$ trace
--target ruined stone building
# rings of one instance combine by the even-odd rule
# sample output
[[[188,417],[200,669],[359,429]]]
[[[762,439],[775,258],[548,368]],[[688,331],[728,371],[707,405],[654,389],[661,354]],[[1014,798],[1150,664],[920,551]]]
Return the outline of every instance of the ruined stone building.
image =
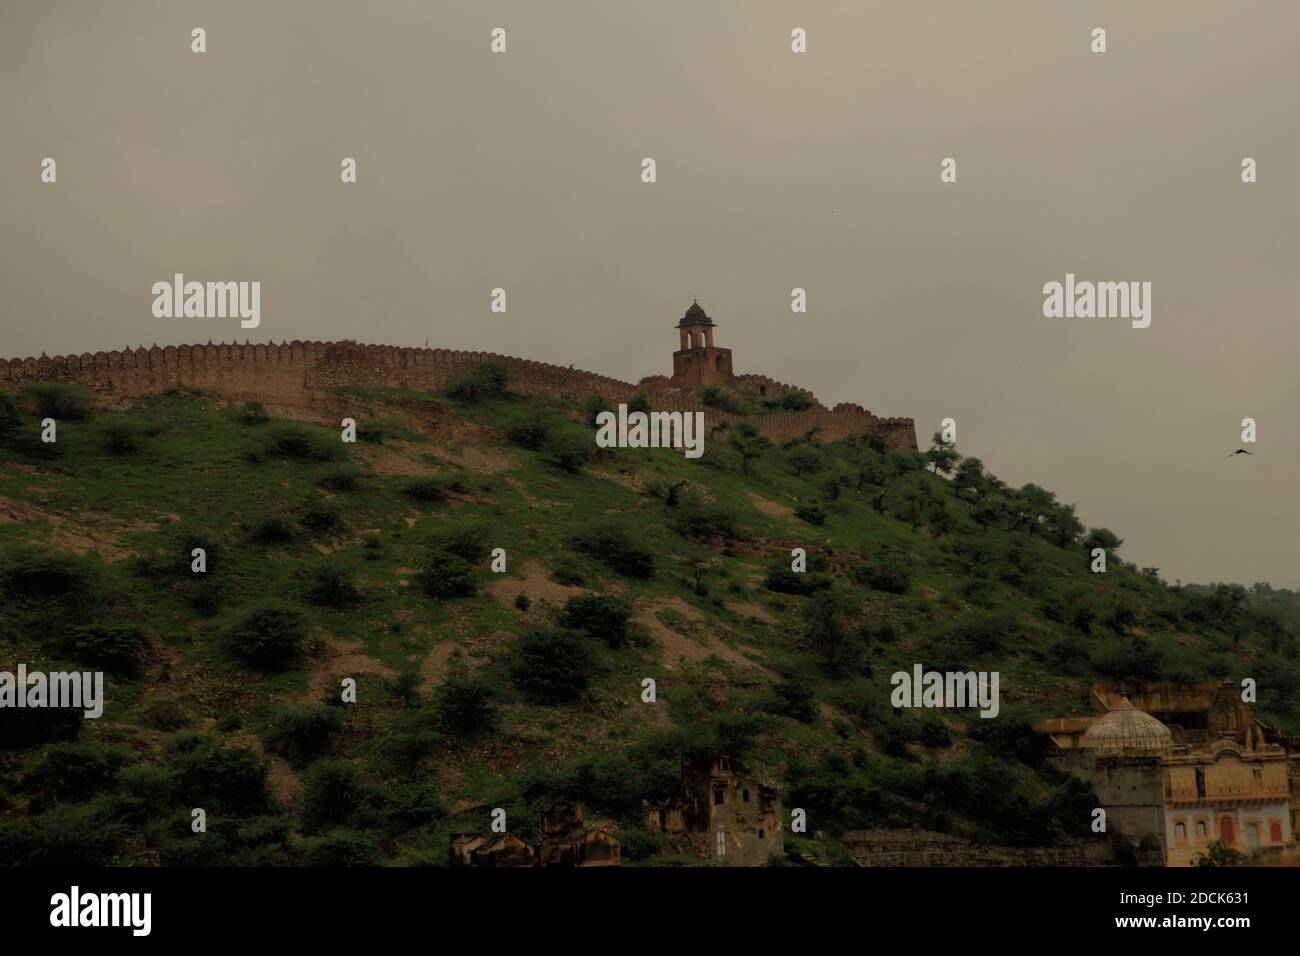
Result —
[[[690,853],[720,865],[743,866],[764,866],[771,857],[785,852],[782,808],[777,788],[733,768],[730,758],[719,755],[690,755],[682,757],[681,796],[665,801],[643,801],[643,825],[648,832],[660,835],[662,849],[667,852]]]
[[[1094,686],[1090,697],[1097,716],[1052,719],[1034,726],[1050,744],[1049,763],[1091,784],[1107,813],[1107,833],[1132,851],[1137,862],[1178,866],[1192,865],[1213,840],[1269,863],[1300,863],[1295,816],[1300,808],[1300,751],[1296,741],[1253,719],[1234,684],[1145,684],[1128,687]]]
[[[583,818],[583,810],[580,804],[564,803],[554,805],[543,813],[543,836],[539,847],[535,847],[513,834],[471,833],[453,835],[450,846],[451,866],[496,867],[567,866],[620,866],[620,843],[609,824],[585,825]]]
[[[580,804],[565,803],[552,806],[543,816],[543,835],[539,855],[539,863],[543,866],[618,866],[620,862],[620,843],[607,826],[585,826],[583,819],[583,808]]]
[[[536,851],[531,845],[511,834],[458,834],[452,837],[450,852],[451,866],[498,867],[528,867],[536,865]]]

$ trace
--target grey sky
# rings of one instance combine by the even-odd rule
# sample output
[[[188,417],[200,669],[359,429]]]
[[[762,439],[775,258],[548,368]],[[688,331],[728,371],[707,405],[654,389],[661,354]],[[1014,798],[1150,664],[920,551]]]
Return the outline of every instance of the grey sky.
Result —
[[[882,415],[912,415],[923,443],[946,415],[958,419],[958,444],[1009,483],[1038,482],[1126,539],[1123,555],[1185,580],[1223,579],[1300,587],[1300,536],[1295,222],[1300,211],[1295,2],[1142,2],[609,2],[42,2],[11,0],[0,6],[0,353],[9,356],[228,339],[337,339],[498,351],[630,378],[669,372],[675,322],[695,295],[718,322],[717,343],[734,349],[736,369],[808,386],[825,402],[855,401]],[[153,318],[150,286],[177,271],[189,278],[262,281],[262,327],[245,334],[234,321]],[[1082,279],[1152,281],[1153,325],[1134,331],[1125,320],[1045,320],[1041,287],[1070,271]],[[1230,458],[1246,415],[1260,423],[1255,456]],[[508,29],[509,53],[489,54],[489,30]],[[1109,53],[1089,53],[1091,27],[1108,29]],[[339,183],[342,157],[359,160],[359,183]],[[792,287],[808,289],[809,314],[790,314]],[[1260,182],[1240,183],[1241,157],[1258,159]],[[209,53],[189,53],[192,27],[207,28]],[[957,158],[958,183],[939,183],[939,160]],[[488,312],[492,287],[508,289],[508,313]],[[789,52],[791,28],[808,30],[808,54]],[[40,184],[39,162],[57,159],[58,184]],[[639,182],[643,156],[658,160],[658,183]]]

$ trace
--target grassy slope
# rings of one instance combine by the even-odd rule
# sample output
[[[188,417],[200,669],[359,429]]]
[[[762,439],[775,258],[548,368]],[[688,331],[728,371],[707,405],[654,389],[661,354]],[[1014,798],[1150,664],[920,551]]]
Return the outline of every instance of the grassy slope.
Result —
[[[543,453],[510,446],[503,432],[539,407],[588,445],[592,435],[570,403],[518,398],[471,404],[395,391],[352,392],[359,422],[384,422],[385,443],[341,447],[335,430],[316,430],[366,474],[359,490],[331,494],[316,483],[345,462],[287,460],[265,451],[274,422],[252,426],[212,396],[170,396],[60,427],[57,453],[47,460],[14,451],[0,471],[0,496],[41,510],[0,528],[0,548],[88,535],[134,554],[93,563],[100,578],[96,614],[140,627],[151,645],[137,674],[110,676],[106,717],[83,723],[81,740],[120,753],[97,787],[53,787],[41,746],[0,751],[7,836],[16,853],[38,859],[41,836],[73,819],[111,834],[89,856],[128,862],[277,862],[304,859],[332,831],[331,852],[367,861],[443,862],[448,832],[484,827],[489,807],[505,806],[514,831],[534,836],[543,805],[570,796],[623,825],[630,858],[652,858],[653,846],[635,827],[639,799],[673,793],[678,752],[706,741],[723,744],[784,785],[786,804],[808,807],[813,829],[918,824],[996,842],[1049,843],[1084,834],[1091,798],[1036,767],[1025,724],[1041,717],[1083,712],[1092,680],[1142,676],[1201,680],[1262,675],[1260,716],[1296,729],[1294,665],[1255,636],[1190,630],[1181,595],[1113,559],[1106,575],[1091,574],[1083,547],[1057,548],[1022,531],[978,528],[943,479],[925,475],[956,520],[955,532],[939,537],[895,518],[906,478],[890,479],[883,516],[851,484],[832,502],[825,481],[870,452],[824,445],[818,474],[796,477],[783,449],[771,449],[742,475],[738,457],[717,436],[700,462],[666,450],[624,450],[568,475]],[[586,700],[558,707],[529,703],[509,681],[519,634],[554,622],[554,603],[514,607],[513,594],[549,586],[522,578],[530,562],[638,603],[640,644],[615,650],[594,642],[598,665]],[[256,751],[285,707],[336,697],[343,676],[357,677],[360,703],[342,709],[342,723],[315,751],[291,760],[267,756],[274,794],[265,807],[226,807],[204,793],[189,732]],[[761,585],[771,557],[796,545],[841,563],[884,562],[909,573],[906,593],[886,594],[833,575],[848,609],[841,619],[854,662],[830,671],[804,640],[814,598],[772,593]],[[983,722],[969,714],[895,714],[888,708],[889,674],[917,663],[1000,671],[1003,716]],[[303,664],[273,675],[251,670],[228,652],[221,638],[246,610],[265,601],[302,607],[315,644]],[[433,542],[457,527],[481,528],[489,546],[507,549],[509,586],[480,562],[478,596],[437,602],[421,594],[414,578]],[[10,594],[0,611],[0,670],[21,659],[32,669],[77,665],[48,623],[59,616]],[[425,691],[449,675],[470,673],[491,691],[498,712],[495,730],[468,736],[438,727]],[[671,530],[677,509],[644,491],[681,480],[739,519],[745,541],[700,543]],[[656,559],[655,577],[626,579],[570,546],[573,534],[600,521],[620,524]],[[266,546],[250,543],[248,529],[270,514],[296,518],[322,500],[338,509],[342,528]],[[351,574],[366,599],[356,608],[333,612],[306,603],[310,572],[326,562]],[[196,534],[213,542],[220,598],[196,609],[190,582],[173,570]],[[321,759],[350,765],[348,810],[322,816],[311,804]],[[1097,623],[1089,636],[1055,617],[1083,603],[1101,619],[1118,600],[1134,606],[1138,623],[1121,637]],[[772,687],[786,678],[812,690],[820,713],[808,723],[777,713]],[[423,506],[401,494],[410,477],[395,469],[454,478],[450,502]],[[204,856],[188,833],[189,808],[216,802],[216,840]],[[104,429],[117,419],[143,426],[136,452],[105,452]],[[821,527],[755,503],[754,495],[787,509],[815,499],[828,515]],[[406,698],[388,673],[423,668],[423,690]],[[460,439],[429,438],[423,425],[449,412]],[[691,560],[712,558],[704,595],[694,589]],[[990,621],[994,638],[969,637],[960,628],[969,621]],[[658,704],[639,702],[644,677],[658,681]],[[416,792],[425,810],[403,817],[396,807]],[[964,544],[982,548],[982,558],[956,554]],[[701,649],[678,661],[682,641]]]

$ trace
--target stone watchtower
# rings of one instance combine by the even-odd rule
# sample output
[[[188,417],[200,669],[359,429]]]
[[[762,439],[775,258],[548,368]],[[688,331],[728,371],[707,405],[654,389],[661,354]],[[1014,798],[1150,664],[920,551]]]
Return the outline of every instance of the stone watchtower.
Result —
[[[687,385],[729,384],[733,379],[731,349],[716,348],[713,343],[713,330],[715,323],[704,311],[697,302],[693,302],[677,325],[680,335],[680,349],[673,354],[673,383]]]

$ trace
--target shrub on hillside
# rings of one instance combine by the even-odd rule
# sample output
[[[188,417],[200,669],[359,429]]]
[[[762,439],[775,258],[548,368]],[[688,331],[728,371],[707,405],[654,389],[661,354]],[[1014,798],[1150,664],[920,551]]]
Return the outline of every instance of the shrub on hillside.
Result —
[[[597,423],[597,418],[600,413],[613,410],[609,401],[603,397],[598,395],[590,395],[584,400],[583,409],[589,425],[595,427]]]
[[[774,701],[771,707],[773,712],[793,719],[802,723],[812,723],[819,713],[816,700],[812,690],[803,682],[791,679],[780,681],[773,689]]]
[[[294,534],[293,524],[285,517],[281,515],[267,515],[257,520],[249,530],[249,537],[252,542],[259,545],[268,545],[286,543],[292,541]]]
[[[559,563],[550,575],[550,579],[559,584],[570,587],[580,587],[586,585],[586,575],[572,562],[566,559]]]
[[[130,419],[114,418],[99,425],[100,439],[105,450],[114,455],[122,456],[132,454],[140,450],[149,430],[139,422]]]
[[[334,469],[317,478],[316,483],[321,487],[333,492],[340,493],[353,492],[359,490],[365,475],[364,469],[354,466],[345,465]]]
[[[374,867],[382,865],[384,859],[381,847],[377,839],[365,833],[348,829],[337,829],[323,835],[305,840],[303,844],[303,861],[306,866],[330,868],[353,867]]]
[[[82,420],[89,417],[91,409],[89,393],[82,386],[53,382],[40,382],[27,385],[22,389],[22,394],[32,406],[38,418],[54,418],[57,422]]]
[[[487,558],[490,549],[487,532],[484,528],[471,526],[458,528],[440,537],[437,542],[438,550],[456,555],[473,566]]]
[[[778,593],[806,596],[830,587],[831,582],[825,575],[811,572],[795,572],[784,562],[769,568],[763,587]]]
[[[430,477],[422,477],[407,483],[402,490],[404,495],[416,501],[429,504],[442,504],[448,500],[448,494],[442,483],[437,479]]]
[[[99,578],[98,567],[91,559],[36,545],[16,545],[5,551],[0,557],[0,588],[11,601],[30,598],[59,602],[68,605],[76,605],[93,597]]]
[[[536,411],[509,428],[506,433],[509,441],[523,448],[534,451],[540,451],[550,438],[554,427],[550,418]]]
[[[815,596],[806,611],[806,621],[803,641],[815,651],[822,668],[835,677],[861,668],[863,661],[863,646],[859,632],[847,625],[846,616],[851,609],[851,601],[841,592],[829,590]]]
[[[114,673],[128,674],[134,671],[147,643],[138,627],[110,620],[103,620],[78,625],[70,630],[64,643],[65,649],[69,656],[79,663],[96,665]]]
[[[330,735],[342,726],[342,715],[339,709],[322,704],[300,704],[287,707],[277,713],[264,737],[264,743],[268,749],[294,762],[301,762],[322,753]]]
[[[253,609],[228,628],[226,635],[226,645],[231,652],[251,665],[270,670],[282,670],[291,667],[301,659],[306,641],[304,620],[301,614],[293,609],[268,604]]]
[[[4,392],[0,392],[0,445],[9,444],[16,440],[20,434],[23,422],[19,405],[11,394]]]
[[[385,828],[395,835],[436,822],[447,815],[446,807],[440,799],[434,785],[427,782],[412,782],[399,785],[392,792],[383,814]]]
[[[338,459],[343,453],[342,445],[338,437],[329,433],[310,429],[305,426],[290,424],[282,424],[274,427],[267,434],[266,453],[279,457],[302,461],[330,461]]]
[[[252,426],[265,424],[269,419],[268,413],[262,403],[255,401],[248,401],[241,405],[237,418],[241,424]]]
[[[745,409],[735,397],[715,384],[703,387],[701,394],[701,400],[705,406],[719,409],[734,414],[741,415],[745,414]]]
[[[1165,653],[1161,647],[1141,637],[1121,641],[1109,640],[1093,651],[1092,660],[1094,668],[1099,672],[1118,681],[1131,682],[1153,682],[1162,680],[1166,667]]]
[[[920,729],[915,718],[908,716],[891,716],[872,728],[872,735],[880,751],[892,757],[907,758],[911,756],[907,746],[918,739]]]
[[[582,595],[569,598],[560,613],[560,622],[564,627],[584,632],[603,641],[613,648],[621,647],[628,640],[628,624],[632,608],[622,599],[608,595]]]
[[[825,456],[814,447],[807,445],[798,445],[789,451],[786,457],[787,464],[794,474],[801,477],[808,474],[814,474],[819,472],[825,467]]]
[[[373,421],[366,421],[359,424],[357,428],[356,436],[359,441],[370,444],[383,444],[386,438],[390,437],[388,429],[381,423]]]
[[[967,655],[982,655],[997,652],[1007,647],[1019,633],[1020,627],[1009,614],[995,612],[965,616],[942,632],[941,639],[946,639]]]
[[[449,733],[462,736],[492,731],[496,723],[497,713],[491,689],[480,681],[464,676],[451,676],[436,688],[432,697],[433,711],[439,726]]]
[[[652,834],[640,828],[630,827],[619,832],[620,858],[629,861],[640,861],[650,858],[659,852],[661,845],[661,837],[656,834]]]
[[[363,596],[350,575],[344,568],[336,565],[326,565],[315,569],[311,575],[311,579],[306,595],[308,601],[316,605],[336,609],[341,609],[353,607],[363,602]]]
[[[475,594],[477,588],[473,567],[460,556],[446,552],[440,551],[432,554],[419,576],[419,582],[422,589],[429,596],[440,599],[471,596]]]
[[[854,567],[850,574],[856,583],[885,593],[902,594],[908,590],[909,582],[906,572],[896,566],[883,563],[864,563]]]
[[[207,735],[195,733],[180,733],[172,736],[165,744],[165,766],[175,774],[177,794],[201,794],[208,814],[254,814],[264,810],[269,800],[266,777],[268,767],[264,758],[248,749],[222,746],[219,741]]]
[[[574,475],[579,474],[583,466],[593,459],[593,449],[590,443],[574,436],[560,436],[549,442],[549,460],[567,474]]]
[[[0,748],[21,748],[61,741],[69,741],[77,738],[84,722],[83,712],[69,708],[7,708],[0,722]]]
[[[635,546],[628,532],[620,527],[606,524],[587,528],[572,539],[573,545],[579,550],[600,561],[620,574],[635,578],[651,578],[654,573],[654,557],[648,550]]]
[[[342,529],[343,521],[339,511],[336,507],[323,501],[309,503],[300,515],[299,522],[303,527],[314,534],[332,534]]]
[[[52,744],[43,750],[39,761],[24,781],[24,786],[27,790],[55,800],[68,801],[82,800],[112,787],[120,769],[128,761],[129,751],[122,747],[76,742]]]
[[[522,639],[517,646],[511,678],[515,686],[531,700],[546,704],[557,704],[573,702],[585,695],[595,664],[595,657],[583,638],[574,632],[556,629],[534,631]]]
[[[808,523],[815,525],[824,525],[826,518],[826,514],[817,504],[799,504],[794,511],[795,516]]]
[[[304,777],[304,826],[310,833],[341,825],[349,821],[367,802],[367,791],[355,766],[346,760],[330,759],[317,762]]]
[[[729,542],[743,539],[744,533],[740,525],[739,515],[734,511],[721,505],[706,505],[693,500],[688,500],[679,506],[668,522],[670,526],[675,532],[686,537],[702,540],[717,538]]]
[[[455,376],[449,383],[448,392],[453,398],[468,402],[474,402],[505,397],[510,376],[508,368],[501,363],[488,363],[475,366]]]
[[[31,867],[103,867],[113,864],[119,847],[128,835],[126,827],[110,818],[103,804],[97,802],[89,804],[56,804],[42,813],[11,820],[0,820],[0,856],[8,865]]]

